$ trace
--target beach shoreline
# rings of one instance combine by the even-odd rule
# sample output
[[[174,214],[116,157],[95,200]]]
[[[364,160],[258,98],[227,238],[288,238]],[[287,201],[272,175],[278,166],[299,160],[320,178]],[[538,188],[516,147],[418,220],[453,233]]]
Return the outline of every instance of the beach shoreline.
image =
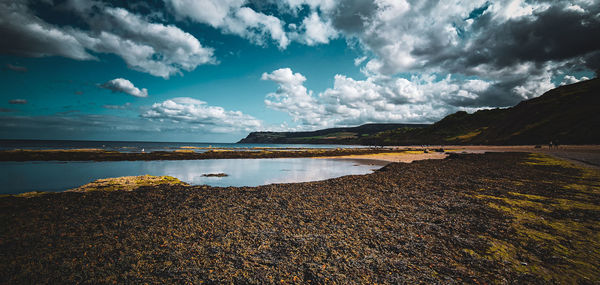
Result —
[[[170,151],[158,151],[146,153],[140,152],[128,152],[108,151],[100,149],[77,149],[35,150],[21,149],[0,151],[0,161],[124,161],[147,160],[186,160],[209,159],[233,159],[246,158],[250,159],[269,158],[285,158],[304,157],[365,160],[376,161],[409,163],[416,160],[433,159],[443,159],[450,153],[471,153],[478,154],[488,152],[515,152],[538,153],[546,154],[595,167],[600,167],[600,145],[563,145],[551,148],[547,146],[524,145],[510,146],[490,146],[440,145],[430,146],[398,146],[351,148],[309,148],[287,149],[260,148],[249,150],[213,149],[203,152],[196,152],[188,147],[184,147],[180,150]]]
[[[454,155],[442,160],[426,160],[409,163],[392,163],[371,174],[346,176],[323,181],[288,184],[274,184],[255,187],[216,187],[169,184],[141,187],[132,191],[100,191],[66,192],[27,197],[0,197],[0,251],[5,261],[0,266],[0,283],[100,282],[105,283],[241,282],[252,283],[355,283],[464,283],[558,283],[599,282],[600,253],[588,250],[600,246],[596,237],[600,229],[600,173],[546,155],[504,152],[496,153]]]
[[[566,145],[551,149],[547,146],[537,148],[533,145],[511,146],[467,146],[455,145],[445,146],[440,145],[438,146],[429,146],[425,147],[421,146],[394,147],[388,149],[395,152],[387,152],[356,155],[346,155],[326,157],[317,157],[320,159],[349,159],[354,160],[368,164],[372,164],[375,160],[384,163],[396,162],[405,163],[410,163],[414,161],[434,159],[445,159],[450,153],[473,154],[482,154],[488,152],[492,153],[507,152],[537,153],[549,155],[588,167],[600,168],[600,145]],[[443,152],[437,152],[434,150],[443,150]]]

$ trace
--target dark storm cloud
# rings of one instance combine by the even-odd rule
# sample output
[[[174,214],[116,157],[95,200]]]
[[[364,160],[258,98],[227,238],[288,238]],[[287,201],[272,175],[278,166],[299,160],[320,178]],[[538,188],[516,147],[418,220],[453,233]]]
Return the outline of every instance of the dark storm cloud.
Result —
[[[45,22],[32,14],[25,2],[22,1],[0,2],[0,34],[3,38],[0,42],[0,53],[11,54],[32,57],[38,57],[52,55],[57,55],[74,59],[89,59],[93,58],[72,35]]]
[[[368,21],[377,10],[377,6],[373,1],[351,0],[342,0],[337,6],[333,13],[332,17],[333,21],[332,22],[334,27],[342,32],[351,33],[355,33],[363,31]]]
[[[565,9],[559,5],[535,14],[535,17],[526,17],[507,21],[499,26],[494,22],[490,14],[481,15],[474,23],[474,28],[478,34],[469,49],[457,52],[453,51],[452,58],[447,54],[430,61],[430,65],[440,64],[450,71],[485,76],[488,69],[496,73],[497,81],[479,95],[476,99],[461,99],[449,103],[458,106],[478,107],[485,106],[511,106],[528,97],[514,91],[516,87],[525,85],[535,80],[535,76],[544,76],[544,73],[555,74],[561,69],[572,70],[583,70],[588,69],[600,74],[600,17],[597,16],[600,11],[600,6],[594,7],[584,13]],[[527,62],[531,63],[533,67],[528,69],[528,73],[520,76],[513,76],[513,67]],[[484,69],[478,70],[472,69],[482,64],[489,66]],[[540,95],[547,90],[540,89],[534,96]],[[556,67],[552,67],[552,63],[559,63]]]
[[[561,7],[552,7],[535,15],[533,19],[528,17],[515,20],[510,20],[499,26],[493,27],[494,24],[489,21],[490,15],[483,15],[476,23],[476,29],[480,30],[480,35],[473,43],[472,51],[480,51],[482,56],[469,57],[465,63],[469,66],[484,63],[490,63],[499,68],[516,64],[525,61],[529,61],[537,63],[544,63],[548,61],[560,61],[587,55],[600,49],[600,19],[597,15],[600,11],[600,5],[585,13],[562,9]]]
[[[485,64],[497,70],[526,62],[531,62],[539,67],[551,61],[558,62],[575,60],[577,65],[583,63],[586,67],[596,72],[600,71],[600,17],[596,16],[600,13],[600,6],[592,7],[584,13],[566,9],[562,5],[551,7],[544,11],[535,13],[532,17],[522,17],[501,23],[495,20],[493,14],[486,13],[476,18],[472,27],[473,39],[469,42],[468,49],[461,45],[453,49],[443,49],[444,44],[438,41],[430,41],[426,46],[418,46],[411,54],[428,60],[427,66],[444,66],[448,71],[468,73],[470,68]]]
[[[600,51],[596,51],[590,53],[583,57],[584,66],[594,71],[595,72],[597,77],[600,76]]]
[[[212,48],[203,47],[195,37],[173,25],[165,25],[154,20],[161,17],[159,12],[142,15],[98,1],[65,1],[55,6],[46,6],[42,10],[39,3],[33,4],[24,0],[18,0],[10,2],[0,2],[0,34],[3,38],[0,42],[0,53],[32,57],[59,56],[79,60],[91,60],[97,58],[89,52],[114,54],[121,57],[130,68],[157,76],[167,78],[174,74],[181,74],[182,70],[191,71],[200,65],[216,63]],[[148,10],[153,9],[153,5],[137,3],[137,9]],[[36,14],[43,14],[45,18],[54,20],[57,24],[45,20]],[[70,20],[60,20],[65,17]]]

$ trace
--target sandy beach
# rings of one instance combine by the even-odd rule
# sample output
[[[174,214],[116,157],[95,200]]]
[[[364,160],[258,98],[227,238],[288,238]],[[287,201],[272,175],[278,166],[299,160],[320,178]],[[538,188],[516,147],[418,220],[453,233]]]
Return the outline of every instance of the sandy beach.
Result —
[[[447,157],[449,153],[460,153],[481,154],[487,152],[517,152],[546,154],[586,166],[600,168],[600,145],[568,145],[556,147],[551,149],[547,146],[543,146],[538,148],[532,145],[526,145],[524,146],[432,146],[428,147],[416,146],[411,146],[390,148],[395,151],[404,151],[402,152],[388,152],[360,155],[351,155],[328,157],[326,158],[345,159],[349,159],[369,161],[376,160],[387,162],[396,162],[409,163],[420,160],[439,159],[443,159]],[[436,152],[435,149],[443,149],[445,152]]]

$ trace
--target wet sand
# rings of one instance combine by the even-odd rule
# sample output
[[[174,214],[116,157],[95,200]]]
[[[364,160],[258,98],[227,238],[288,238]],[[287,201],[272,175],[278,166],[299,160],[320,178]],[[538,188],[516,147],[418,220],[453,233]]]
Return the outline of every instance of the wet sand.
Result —
[[[398,162],[409,163],[420,160],[439,159],[443,159],[447,157],[449,153],[459,153],[480,154],[488,152],[513,152],[538,153],[550,155],[589,167],[600,168],[600,145],[568,145],[556,147],[551,149],[547,146],[543,146],[539,149],[532,145],[526,145],[524,146],[437,146],[423,147],[419,146],[397,147],[390,149],[397,150],[410,150],[402,153],[379,153],[360,155],[353,155],[329,157],[335,159],[353,159],[359,161],[364,160],[365,162],[376,160],[387,162]],[[435,152],[436,149],[444,149],[446,152]],[[423,150],[428,150],[428,153],[424,153]]]

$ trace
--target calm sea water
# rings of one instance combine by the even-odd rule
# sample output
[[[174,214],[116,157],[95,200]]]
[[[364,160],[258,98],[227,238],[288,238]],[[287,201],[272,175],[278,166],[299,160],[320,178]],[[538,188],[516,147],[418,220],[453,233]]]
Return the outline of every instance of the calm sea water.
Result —
[[[365,146],[332,145],[296,144],[248,144],[226,143],[208,143],[186,142],[146,142],[124,141],[83,141],[61,140],[0,140],[0,150],[23,149],[72,149],[91,148],[120,151],[123,152],[141,152],[142,150],[146,152],[157,151],[171,151],[185,147],[208,148],[208,147],[217,148],[235,149],[242,150],[256,148],[333,148],[343,147],[348,148],[364,147]],[[195,151],[200,152],[206,151],[206,149],[195,149]]]
[[[80,186],[97,179],[113,177],[141,175],[169,175],[193,185],[230,186],[255,186],[276,183],[285,183],[314,181],[354,174],[366,174],[382,166],[359,164],[350,160],[317,159],[305,158],[287,158],[283,159],[232,159],[210,160],[160,161],[129,161],[107,162],[0,162],[0,180],[3,184],[0,188],[0,193],[20,193],[32,191],[62,191]],[[213,173],[227,173],[229,177],[205,177],[201,175]]]

